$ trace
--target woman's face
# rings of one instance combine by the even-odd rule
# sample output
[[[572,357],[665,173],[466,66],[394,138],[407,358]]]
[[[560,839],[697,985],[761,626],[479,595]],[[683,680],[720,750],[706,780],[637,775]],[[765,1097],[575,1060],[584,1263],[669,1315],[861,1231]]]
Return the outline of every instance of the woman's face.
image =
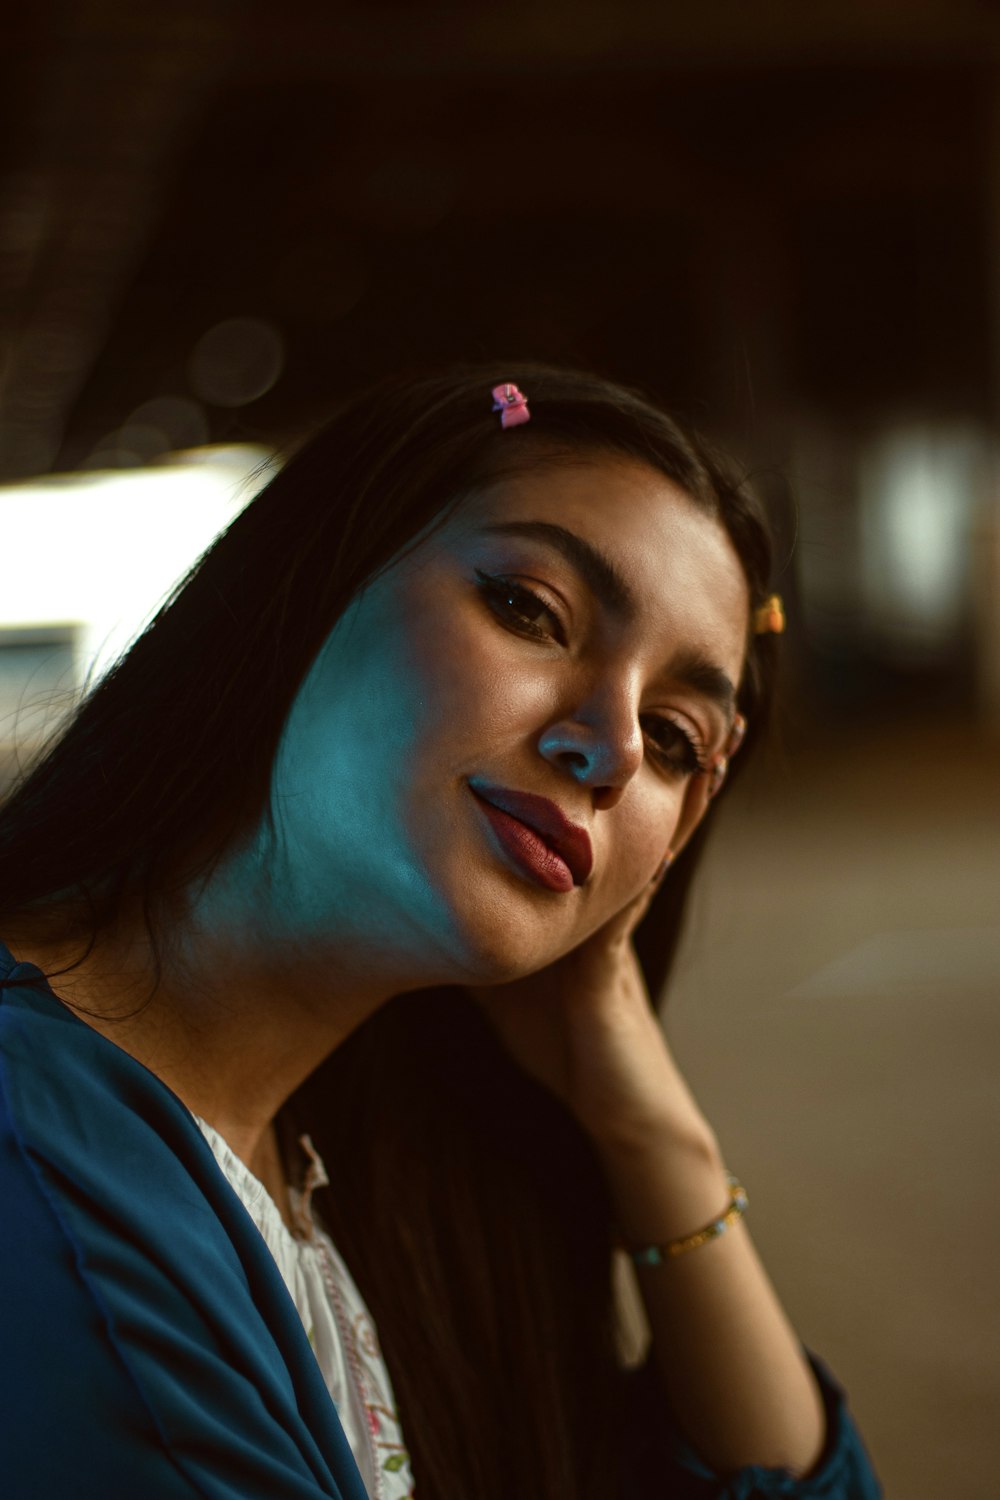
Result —
[[[744,656],[750,602],[743,572],[727,533],[660,473],[630,460],[604,457],[550,463],[477,494],[357,598],[328,638],[293,705],[276,763],[272,794],[285,862],[279,886],[285,919],[297,932],[358,956],[398,988],[500,982],[534,972],[576,947],[634,898],[652,877],[669,847],[676,851],[705,809],[707,778],[697,773],[727,743]],[[551,863],[546,880],[537,869],[539,850],[477,793],[503,797],[504,790],[544,797],[589,837],[593,865],[582,884]]]

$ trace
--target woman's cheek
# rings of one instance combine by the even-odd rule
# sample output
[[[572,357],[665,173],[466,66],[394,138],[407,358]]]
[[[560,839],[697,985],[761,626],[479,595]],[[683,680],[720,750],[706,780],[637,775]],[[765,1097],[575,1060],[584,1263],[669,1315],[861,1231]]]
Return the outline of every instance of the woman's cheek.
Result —
[[[466,608],[440,608],[443,591],[415,586],[401,600],[403,607],[398,625],[399,632],[405,639],[404,672],[420,684],[421,696],[449,706],[465,720],[482,718],[484,712],[508,697],[516,676],[500,632],[493,629],[471,604]]]
[[[660,806],[648,808],[645,817],[633,817],[623,822],[614,830],[607,859],[607,879],[619,907],[633,899],[655,875],[669,847],[671,829],[676,816]],[[598,828],[602,819],[607,818],[610,828],[614,827],[614,811],[626,811],[621,803],[618,807],[597,813]]]
[[[394,673],[399,690],[416,719],[434,723],[446,718],[455,731],[463,727],[486,690],[481,677],[476,688],[476,664],[470,653],[469,641],[457,631],[444,629],[431,610],[412,608],[396,620],[394,634],[399,644]]]
[[[680,853],[708,810],[709,802],[710,776],[703,774],[688,777],[684,785],[684,792],[675,821],[671,849],[674,856]]]

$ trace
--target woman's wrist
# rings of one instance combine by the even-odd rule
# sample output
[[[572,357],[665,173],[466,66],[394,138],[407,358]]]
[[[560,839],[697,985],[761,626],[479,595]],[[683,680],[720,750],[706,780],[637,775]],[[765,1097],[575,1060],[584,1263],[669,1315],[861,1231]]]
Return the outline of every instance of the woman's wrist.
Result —
[[[624,1244],[634,1246],[665,1243],[693,1233],[726,1211],[732,1197],[726,1167],[714,1132],[706,1125],[648,1135],[642,1145],[604,1142],[596,1146],[611,1196],[617,1231]]]
[[[674,1065],[662,1093],[668,1102],[653,1114],[602,1121],[599,1128],[589,1127],[587,1132],[600,1159],[611,1170],[620,1167],[626,1170],[646,1159],[655,1160],[665,1155],[712,1154],[718,1152],[718,1142],[710,1123],[701,1111],[682,1076]]]

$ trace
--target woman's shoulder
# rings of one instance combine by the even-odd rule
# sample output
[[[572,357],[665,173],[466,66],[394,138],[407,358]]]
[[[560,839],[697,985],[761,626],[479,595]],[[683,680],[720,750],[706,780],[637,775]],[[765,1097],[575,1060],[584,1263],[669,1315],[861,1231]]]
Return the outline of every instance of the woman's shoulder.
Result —
[[[0,1068],[5,1112],[21,1140],[40,1159],[60,1165],[96,1189],[102,1172],[113,1165],[106,1188],[143,1189],[135,1196],[157,1196],[163,1178],[149,1175],[143,1155],[158,1159],[175,1187],[183,1172],[170,1172],[173,1158],[182,1169],[193,1151],[201,1151],[200,1135],[183,1103],[154,1074],[84,1021],[55,996],[41,969],[32,962],[18,960],[7,946],[0,943]]]
[[[106,1259],[116,1235],[123,1254],[173,1260],[197,1276],[212,1270],[216,1284],[228,1262],[238,1273],[240,1257],[232,1236],[231,1192],[219,1173],[210,1150],[185,1105],[158,1077],[78,1017],[54,995],[41,971],[33,963],[17,962],[5,947],[0,952],[0,1118],[8,1147],[0,1164],[0,1187],[9,1203],[11,1194],[42,1194],[80,1255],[104,1235],[110,1240],[101,1253]]]
[[[6,1312],[0,1384],[4,1450],[29,1473],[51,1477],[50,1493],[98,1494],[98,1489],[73,1488],[58,1451],[46,1454],[44,1437],[57,1409],[60,1434],[68,1407],[82,1450],[75,1459],[82,1475],[93,1458],[87,1443],[118,1449],[118,1468],[102,1493],[139,1493],[122,1487],[144,1474],[142,1493],[156,1499],[173,1494],[356,1495],[353,1459],[274,1261],[187,1108],[154,1074],[77,1017],[53,995],[39,970],[0,949],[0,1196],[6,1229],[0,1240],[0,1289]]]

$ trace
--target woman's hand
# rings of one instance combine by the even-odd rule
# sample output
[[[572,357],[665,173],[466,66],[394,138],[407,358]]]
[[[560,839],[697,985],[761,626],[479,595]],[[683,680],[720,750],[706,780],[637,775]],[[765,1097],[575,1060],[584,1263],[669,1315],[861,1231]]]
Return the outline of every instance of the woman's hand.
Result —
[[[592,1140],[608,1182],[614,1222],[627,1245],[661,1245],[702,1228],[725,1208],[728,1186],[718,1143],[674,1062],[649,1000],[631,938],[656,890],[652,882],[585,942],[545,969],[508,985],[470,989],[514,1059],[563,1101]],[[646,1267],[637,1272],[668,1410],[707,1463],[725,1473],[753,1464],[804,1474],[815,1466],[826,1440],[823,1403],[804,1351],[757,1257],[744,1220],[716,1240],[661,1267]],[[712,785],[709,773],[694,780],[673,843],[678,850],[702,817]]]
[[[547,967],[520,980],[494,987],[468,987],[516,1063],[550,1090],[570,1109],[581,1126],[600,1148],[629,1149],[652,1139],[683,1138],[711,1139],[711,1133],[671,1055],[650,1001],[632,939],[664,875],[660,875],[581,945]],[[700,782],[698,802],[708,798],[706,776]]]
[[[670,1052],[649,998],[632,939],[667,871],[661,870],[628,904],[574,950],[535,974],[502,986],[469,988],[513,1058],[522,1068],[552,1091],[569,1109],[600,1150],[630,1153],[664,1139],[715,1148],[714,1138]],[[710,802],[723,785],[730,758],[740,749],[747,721],[737,713],[724,749],[704,772],[689,781],[672,838],[672,859],[682,850],[706,814]]]

